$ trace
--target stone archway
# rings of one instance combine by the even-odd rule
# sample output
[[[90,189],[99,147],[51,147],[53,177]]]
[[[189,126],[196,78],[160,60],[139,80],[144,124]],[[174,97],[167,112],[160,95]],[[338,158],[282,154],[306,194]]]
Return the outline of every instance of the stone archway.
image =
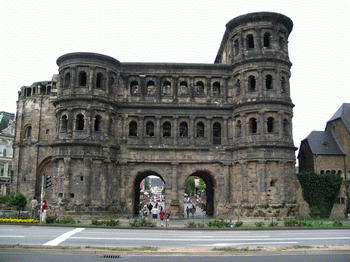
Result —
[[[157,173],[153,171],[142,171],[144,172],[139,172],[136,176],[134,180],[133,186],[134,198],[133,203],[134,201],[133,208],[133,215],[138,215],[140,210],[140,185],[143,179],[144,179],[149,176],[156,176],[158,177],[165,183],[164,179]]]
[[[51,161],[52,159],[51,155],[50,157],[45,158],[40,164],[38,168],[38,171],[36,176],[35,195],[38,199],[40,199],[41,193],[42,175],[42,173],[44,173],[51,176],[52,178],[53,170],[53,166]],[[50,188],[49,188],[45,190],[46,198],[50,198],[52,189]]]
[[[207,171],[197,171],[193,173],[189,176],[195,176],[200,178],[204,181],[206,185],[205,194],[205,214],[209,216],[213,216],[215,208],[214,205],[215,194],[214,196],[215,181],[212,175]]]

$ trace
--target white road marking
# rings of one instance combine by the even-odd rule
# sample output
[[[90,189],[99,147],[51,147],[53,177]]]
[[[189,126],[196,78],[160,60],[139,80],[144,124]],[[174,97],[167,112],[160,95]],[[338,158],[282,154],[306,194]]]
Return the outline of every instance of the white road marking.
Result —
[[[1,238],[24,238],[24,236],[20,236],[10,235],[0,235]]]
[[[73,235],[80,232],[84,230],[86,228],[77,228],[64,234],[60,236],[55,239],[44,244],[44,246],[56,246],[62,242],[66,240]]]
[[[249,244],[250,245],[258,245],[265,244],[263,245],[270,244],[297,244],[300,242],[263,242],[265,243],[258,242],[254,243],[250,242],[251,243],[219,243],[211,245],[200,245],[202,246],[206,246],[223,247],[227,247],[234,246],[245,245]]]

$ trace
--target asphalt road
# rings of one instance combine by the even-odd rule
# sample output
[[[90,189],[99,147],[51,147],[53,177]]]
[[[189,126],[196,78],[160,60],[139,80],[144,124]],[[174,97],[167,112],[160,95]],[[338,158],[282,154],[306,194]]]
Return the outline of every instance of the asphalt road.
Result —
[[[322,229],[312,230],[254,230],[248,231],[244,230],[240,231],[234,230],[221,231],[213,230],[182,230],[140,229],[85,228],[63,227],[33,226],[7,225],[0,225],[0,245],[33,245],[46,246],[115,247],[140,247],[144,246],[149,247],[238,247],[242,246],[249,247],[288,246],[300,245],[304,246],[321,245],[350,245],[350,229],[336,229],[326,230]]]

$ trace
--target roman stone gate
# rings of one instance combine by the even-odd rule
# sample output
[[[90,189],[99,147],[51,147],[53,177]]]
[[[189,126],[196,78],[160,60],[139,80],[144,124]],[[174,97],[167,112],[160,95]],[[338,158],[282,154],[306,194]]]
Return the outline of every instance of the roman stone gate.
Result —
[[[19,94],[17,114],[14,161],[14,190],[22,192],[29,198],[36,194],[37,176],[41,159],[51,159],[52,181],[49,203],[57,213],[83,213],[106,212],[135,214],[139,208],[139,185],[143,178],[152,175],[160,177],[165,183],[166,209],[171,210],[173,218],[182,216],[185,181],[190,176],[202,177],[207,187],[207,214],[220,218],[232,218],[238,215],[255,216],[287,216],[296,212],[294,175],[295,151],[292,134],[293,104],[291,100],[289,80],[291,64],[288,53],[288,38],[294,24],[288,17],[277,13],[262,12],[248,14],[237,17],[228,22],[217,56],[213,64],[190,63],[126,63],[105,55],[92,53],[72,53],[63,55],[57,59],[59,74],[54,76],[51,81],[36,82],[29,86],[22,87]]]

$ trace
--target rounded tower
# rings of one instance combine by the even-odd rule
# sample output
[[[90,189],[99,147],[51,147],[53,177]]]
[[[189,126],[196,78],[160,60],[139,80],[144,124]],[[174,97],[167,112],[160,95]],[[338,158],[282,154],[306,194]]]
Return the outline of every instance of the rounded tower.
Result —
[[[295,154],[296,149],[293,142],[292,129],[293,104],[291,100],[289,83],[291,63],[288,54],[288,38],[293,26],[292,20],[282,14],[266,12],[260,12],[243,15],[235,18],[228,22],[221,46],[215,62],[232,66],[232,91],[231,102],[233,106],[233,122],[234,136],[232,153],[234,174],[239,174],[239,179],[234,178],[232,184],[234,188],[232,197],[238,206],[257,211],[256,207],[265,207],[259,211],[265,213],[281,212],[287,215],[294,211],[295,196],[294,192]]]
[[[62,56],[57,59],[60,80],[55,105],[57,135],[52,145],[53,150],[52,159],[54,171],[53,183],[57,192],[53,192],[53,196],[58,196],[51,200],[53,205],[59,206],[65,210],[70,210],[74,207],[84,211],[106,210],[116,204],[116,199],[110,199],[109,192],[113,186],[112,175],[118,149],[118,144],[115,134],[118,105],[114,98],[116,96],[118,72],[121,66],[118,60],[104,55],[91,53],[71,53]]]

